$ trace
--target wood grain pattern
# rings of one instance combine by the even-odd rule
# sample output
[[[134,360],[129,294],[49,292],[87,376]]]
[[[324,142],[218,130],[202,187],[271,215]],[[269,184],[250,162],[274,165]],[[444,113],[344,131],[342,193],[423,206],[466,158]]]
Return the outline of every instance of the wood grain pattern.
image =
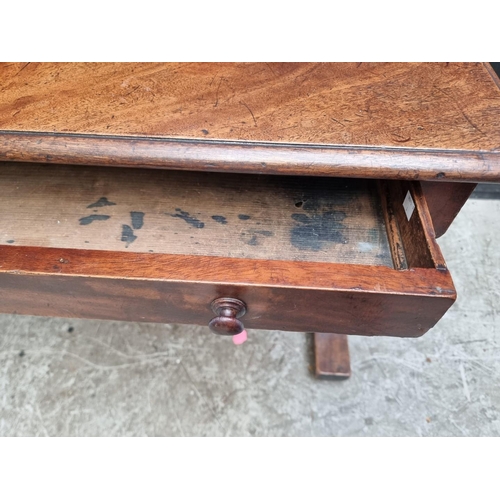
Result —
[[[500,94],[482,63],[150,63],[19,63],[0,65],[0,128],[4,130],[64,132],[129,136],[166,137],[347,145],[404,146],[414,148],[457,149],[491,151],[499,147],[500,127],[497,116],[500,112]]]
[[[300,331],[313,329],[320,332],[333,330],[341,334],[419,336],[435,324],[456,299],[451,278],[441,262],[440,254],[428,249],[432,241],[431,226],[424,222],[411,241],[415,247],[418,241],[430,252],[427,260],[417,263],[428,268],[398,271],[388,267],[269,259],[224,257],[188,254],[186,247],[180,254],[134,252],[131,244],[128,251],[94,250],[24,246],[2,246],[0,254],[0,312],[109,319],[207,324],[213,317],[209,306],[215,298],[224,297],[240,299],[248,305],[245,327]],[[114,209],[117,198],[109,196],[109,186],[122,186],[115,192],[117,196],[131,185],[150,196],[160,176],[170,180],[195,176],[187,184],[199,191],[198,200],[203,198],[203,181],[214,187],[221,184],[224,175],[130,170],[108,178],[112,183],[104,183],[101,170],[68,167],[69,176],[47,175],[51,167],[31,166],[34,177],[19,177],[18,165],[4,165],[4,178],[14,182],[4,184],[4,221],[12,214],[11,229],[15,230],[15,223],[28,228],[25,238],[41,229],[33,214],[53,210],[53,228],[62,227],[56,219],[74,199],[84,201],[81,208],[73,213],[75,221],[82,220],[81,210],[93,212]],[[307,179],[301,179],[300,199],[288,198],[294,210],[301,209],[307,213],[307,202],[321,205],[322,196],[332,197],[331,186],[344,188],[334,194],[336,206],[349,206],[354,188],[367,185],[366,181],[318,180],[307,195]],[[264,182],[271,182],[264,191],[272,194],[273,205],[279,197],[280,178],[266,177]],[[427,221],[429,217],[417,195],[415,219]],[[72,238],[81,226],[73,223],[63,233]],[[128,217],[130,208],[125,197],[123,202]],[[144,185],[140,179],[154,179],[152,183]],[[206,201],[218,193],[212,189]],[[186,196],[186,190],[176,188],[182,195]],[[127,176],[135,182],[122,182]],[[27,175],[30,170],[25,166],[22,170]],[[374,184],[370,204],[376,192]],[[226,189],[215,197],[224,197]],[[28,215],[23,223],[23,209]]]
[[[393,190],[391,190],[390,181],[377,181],[381,201],[382,209],[384,215],[389,245],[393,261],[394,268],[398,270],[405,270],[409,268],[405,250],[405,244],[400,231],[398,221],[397,211],[393,201]]]
[[[350,377],[351,373],[349,349],[347,336],[333,333],[314,333],[315,374],[316,378],[321,379],[345,379]]]
[[[38,133],[13,133],[0,131],[0,160],[9,161],[84,165],[152,168],[275,175],[331,176],[340,177],[470,182],[500,182],[500,152],[478,152],[439,150],[413,150],[406,148],[390,148],[296,145],[232,142],[159,139],[121,138]]]
[[[331,263],[298,262],[198,256],[86,250],[1,246],[0,272],[9,272],[64,275],[68,272],[80,276],[112,276],[126,279],[192,281],[257,285],[267,284],[300,288],[324,288],[331,290],[348,288],[354,292],[375,290],[391,294],[408,294],[440,296],[441,293],[447,296],[454,291],[452,282],[447,271],[430,268],[417,268],[406,271],[399,271],[383,266],[350,265]]]
[[[333,331],[343,334],[403,336],[421,336],[440,319],[456,298],[452,280],[448,272],[434,269],[418,269],[399,271],[381,266],[364,266],[321,263],[234,259],[230,258],[74,250],[2,246],[0,254],[0,312],[9,313],[138,321],[187,323],[207,325],[214,315],[209,306],[215,298],[230,297],[242,300],[248,308],[245,318],[245,328],[276,329],[286,331]]]
[[[0,65],[0,158],[4,160],[188,169],[261,173],[409,179],[500,182],[500,92],[487,67],[477,63],[425,64],[416,63],[362,64],[335,63],[231,64],[194,63],[140,64],[20,64]]]
[[[496,85],[499,90],[500,90],[500,79],[490,63],[488,62],[484,62],[486,63],[483,63],[485,67],[493,81]]]
[[[236,257],[240,258],[327,262],[337,262],[393,266],[378,193],[374,181],[350,179],[262,176],[134,169],[117,170],[108,168],[6,164],[0,162],[0,210],[2,217],[0,228],[0,242],[21,246],[127,251],[135,252]]]
[[[446,269],[446,265],[440,249],[435,240],[434,228],[427,204],[419,182],[402,182],[386,181],[385,190],[388,199],[387,204],[391,207],[390,211],[394,216],[397,226],[397,236],[393,235],[389,238],[397,241],[401,241],[405,255],[406,264],[409,268],[434,266],[438,269]],[[404,203],[409,193],[415,206],[414,210],[408,214],[404,211]],[[394,253],[394,244],[391,244],[391,249]],[[391,230],[394,226],[389,226]]]
[[[476,183],[458,183],[422,182],[421,185],[432,219],[436,238],[442,236],[447,230],[455,218],[474,190],[477,185]]]
[[[245,327],[365,335],[420,336],[435,324],[455,301],[454,286],[436,242],[431,216],[439,230],[446,226],[460,199],[442,205],[443,216],[433,194],[429,207],[418,181],[500,182],[500,91],[486,64],[335,64],[331,63],[237,64],[48,64],[0,64],[0,160],[17,164],[0,163],[2,236],[8,246],[0,246],[0,312],[120,320],[208,324],[213,315],[209,305],[220,296],[238,299],[246,303]],[[294,254],[287,242],[296,227],[310,227],[329,212],[338,215],[300,241],[304,244],[320,234],[349,234],[347,246],[331,241],[321,249],[302,248]],[[86,168],[100,166],[219,172],[263,175],[231,182],[213,174]],[[378,199],[374,183],[343,181],[338,177],[390,179],[387,198]],[[408,190],[418,207],[410,220],[405,220],[401,203]],[[359,251],[370,233],[377,244],[364,254]],[[268,174],[309,176],[293,183]],[[101,227],[110,220],[118,221],[116,234]],[[307,200],[326,202],[308,213]],[[339,232],[339,211],[350,221]],[[390,238],[384,240],[383,211]],[[207,238],[198,238],[199,231],[206,228]],[[389,241],[396,270],[390,261]],[[74,172],[64,164],[78,165]],[[255,222],[249,231],[244,223]]]

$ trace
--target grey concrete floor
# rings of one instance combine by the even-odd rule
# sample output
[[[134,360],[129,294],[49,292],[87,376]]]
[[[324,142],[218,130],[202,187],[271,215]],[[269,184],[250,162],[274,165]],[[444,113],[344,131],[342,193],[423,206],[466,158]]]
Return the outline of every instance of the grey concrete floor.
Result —
[[[236,348],[229,339],[216,337],[203,327],[60,319],[0,315],[0,435],[5,436],[439,436],[500,436],[500,201],[469,200],[447,235],[438,240],[453,276],[460,299],[435,328],[419,339],[350,337],[353,376],[347,382],[316,381],[311,374],[311,338],[303,334],[253,330],[247,343]]]

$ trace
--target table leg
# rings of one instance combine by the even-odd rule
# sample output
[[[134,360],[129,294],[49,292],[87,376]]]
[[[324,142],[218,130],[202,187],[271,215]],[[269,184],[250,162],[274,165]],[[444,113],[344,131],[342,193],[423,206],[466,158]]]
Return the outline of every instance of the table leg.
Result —
[[[349,352],[347,335],[330,333],[314,333],[315,377],[322,379],[345,379],[350,377],[351,373]]]

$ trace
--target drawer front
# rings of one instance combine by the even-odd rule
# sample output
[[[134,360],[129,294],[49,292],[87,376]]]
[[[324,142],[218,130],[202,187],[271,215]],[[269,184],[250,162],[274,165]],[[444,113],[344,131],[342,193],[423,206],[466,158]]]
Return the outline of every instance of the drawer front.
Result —
[[[168,323],[189,323],[207,325],[214,315],[210,307],[213,300],[222,297],[236,298],[246,303],[247,311],[242,320],[246,328],[330,332],[365,335],[419,336],[431,328],[453,303],[455,296],[449,272],[424,269],[401,271],[365,266],[306,263],[299,273],[295,263],[217,258],[200,258],[158,255],[154,256],[108,252],[104,257],[101,252],[8,247],[3,250],[0,303],[1,312],[12,313]]]
[[[0,170],[0,186],[5,194],[0,202],[4,214],[0,267],[0,312],[119,320],[207,324],[215,317],[211,305],[215,299],[228,298],[243,301],[246,311],[240,320],[246,328],[328,332],[365,335],[421,336],[441,318],[455,299],[455,288],[435,240],[426,203],[418,184],[394,182],[380,185],[362,180],[279,178],[266,179],[249,176],[164,172],[65,167],[61,168],[36,165],[4,164]]]

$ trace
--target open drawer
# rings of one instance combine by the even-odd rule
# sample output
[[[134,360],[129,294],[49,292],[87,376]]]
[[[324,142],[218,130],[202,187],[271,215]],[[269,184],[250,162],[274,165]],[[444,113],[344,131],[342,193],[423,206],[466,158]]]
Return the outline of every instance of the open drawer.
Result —
[[[207,325],[214,315],[210,304],[219,297],[243,300],[247,312],[241,319],[247,328],[327,332],[364,335],[420,336],[429,330],[456,300],[454,286],[436,241],[426,203],[418,182],[302,177],[52,165],[4,162],[0,164],[0,253],[0,312],[9,313]]]

